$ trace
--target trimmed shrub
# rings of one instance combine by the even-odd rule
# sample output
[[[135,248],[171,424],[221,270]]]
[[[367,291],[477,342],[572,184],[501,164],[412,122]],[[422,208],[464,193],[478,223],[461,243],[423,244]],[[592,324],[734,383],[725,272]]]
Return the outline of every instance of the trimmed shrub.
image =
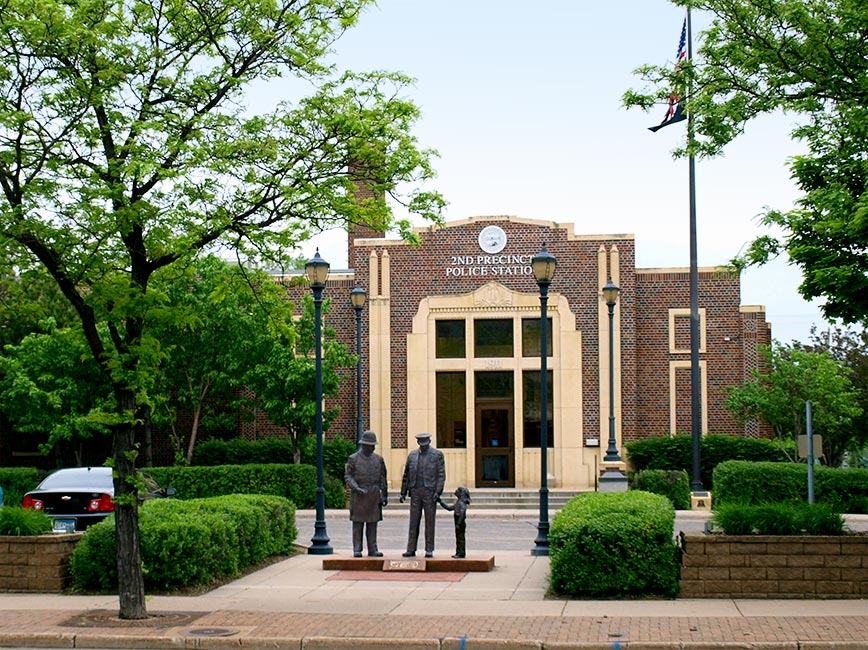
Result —
[[[0,511],[0,535],[17,536],[30,536],[52,533],[52,520],[44,512],[25,509],[20,507],[4,506]]]
[[[668,470],[641,470],[633,475],[629,489],[634,489],[664,496],[670,500],[676,510],[689,510],[691,506],[691,495],[688,474],[680,470],[669,471]]]
[[[844,531],[844,520],[840,513],[825,504],[780,503],[776,504],[750,505],[734,504],[718,508],[712,516],[711,522],[714,527],[719,528],[727,535],[749,535],[753,534],[768,535],[841,535]]]
[[[35,488],[40,483],[39,473],[36,468],[0,468],[0,486],[3,490],[3,503],[7,506],[20,506],[25,493]]]
[[[175,498],[183,500],[219,496],[231,494],[266,494],[284,497],[293,502],[297,508],[304,509],[313,507],[315,501],[316,481],[316,469],[308,465],[274,464],[252,465],[194,466],[177,466],[157,468],[149,468],[148,472],[164,487],[174,487],[177,491]]]
[[[146,588],[160,590],[209,584],[215,580],[237,576],[240,572],[270,556],[291,553],[297,533],[295,526],[295,510],[291,502],[281,497],[262,495],[228,495],[209,499],[148,501],[142,507],[140,517],[140,542]],[[73,552],[70,567],[75,587],[84,590],[111,590],[117,588],[114,517],[110,517],[87,530]]]
[[[807,465],[800,463],[753,463],[742,461],[729,461],[719,465],[715,471],[715,484],[714,501],[715,507],[732,504],[756,504],[786,502],[807,502]],[[830,506],[834,511],[856,514],[868,514],[868,470],[857,468],[831,468],[824,466],[814,466],[815,501]]]
[[[719,463],[729,460],[784,462],[789,461],[780,444],[773,440],[716,434],[701,437],[700,443],[700,475],[704,487],[712,490],[714,469]],[[691,477],[693,471],[692,436],[680,434],[675,436],[656,436],[627,443],[626,447],[628,459],[634,471],[649,469],[683,470]]]
[[[210,439],[195,445],[192,465],[199,466],[265,464],[294,464],[294,447],[291,440],[284,438],[270,438],[253,441],[237,438],[228,440]],[[342,438],[323,440],[323,467],[326,474],[342,481],[347,459],[356,449],[355,442]],[[316,441],[314,437],[307,437],[300,442],[301,464],[316,465]]]
[[[678,589],[678,569],[676,544],[673,539],[675,512],[671,502],[665,497],[640,491],[630,491],[625,493],[587,493],[573,498],[554,517],[550,532],[550,586],[553,591],[569,596],[592,597],[658,595],[674,597]]]

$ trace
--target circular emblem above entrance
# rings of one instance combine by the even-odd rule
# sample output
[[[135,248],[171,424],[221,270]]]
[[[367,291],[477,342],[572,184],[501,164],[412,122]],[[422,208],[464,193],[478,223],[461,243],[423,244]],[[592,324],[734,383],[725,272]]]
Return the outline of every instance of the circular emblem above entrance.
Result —
[[[505,232],[499,226],[487,226],[481,230],[478,239],[480,248],[486,253],[493,254],[501,252],[506,247],[507,239]]]

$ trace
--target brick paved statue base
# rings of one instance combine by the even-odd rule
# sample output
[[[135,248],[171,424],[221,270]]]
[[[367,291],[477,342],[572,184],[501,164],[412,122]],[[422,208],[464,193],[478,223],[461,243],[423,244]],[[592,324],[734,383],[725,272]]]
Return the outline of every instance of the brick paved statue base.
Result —
[[[495,555],[473,554],[468,557],[459,559],[447,558],[429,558],[416,560],[421,567],[408,567],[406,571],[449,572],[489,572],[495,567]],[[394,568],[396,562],[408,562],[398,554],[386,553],[384,558],[364,557],[359,558],[336,554],[323,559],[323,570],[333,570],[382,571],[386,563],[390,563],[389,570],[395,571],[399,569]]]

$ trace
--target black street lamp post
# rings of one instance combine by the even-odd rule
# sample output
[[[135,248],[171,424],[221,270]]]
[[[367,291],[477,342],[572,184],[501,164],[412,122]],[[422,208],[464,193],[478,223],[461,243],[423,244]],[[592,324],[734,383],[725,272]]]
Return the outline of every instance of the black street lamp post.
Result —
[[[608,309],[609,325],[609,423],[609,439],[604,462],[613,463],[623,462],[617,447],[615,432],[615,402],[614,379],[615,370],[614,361],[614,310],[620,289],[609,277],[607,284],[601,289]],[[627,490],[627,477],[618,467],[609,467],[600,479],[599,488],[601,492],[621,492]]]
[[[534,275],[540,290],[541,316],[540,327],[540,429],[541,473],[539,497],[539,511],[538,533],[531,554],[535,556],[549,556],[548,488],[547,484],[548,426],[548,392],[547,359],[548,354],[547,315],[548,289],[556,270],[557,260],[543,245],[541,251],[533,257],[531,262]]]
[[[318,555],[326,555],[334,553],[326,530],[325,513],[325,497],[323,463],[323,423],[322,402],[323,398],[322,377],[322,338],[321,317],[322,297],[329,271],[329,264],[319,255],[318,248],[314,257],[306,263],[305,270],[314,296],[315,316],[315,367],[316,381],[315,385],[317,462],[316,472],[317,484],[315,502],[316,513],[315,530],[308,553]]]
[[[357,362],[356,366],[357,428],[357,446],[361,445],[361,439],[363,431],[362,402],[362,355],[361,332],[361,317],[367,296],[365,290],[361,287],[357,286],[350,293],[351,302],[355,311],[356,325],[356,342]]]

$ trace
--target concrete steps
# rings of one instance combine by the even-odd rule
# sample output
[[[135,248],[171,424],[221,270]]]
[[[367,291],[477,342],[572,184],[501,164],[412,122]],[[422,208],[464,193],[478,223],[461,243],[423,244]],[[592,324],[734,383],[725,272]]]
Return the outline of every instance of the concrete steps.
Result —
[[[471,505],[473,509],[510,510],[539,510],[539,489],[534,490],[523,488],[502,488],[498,489],[484,488],[475,488],[470,490],[471,494]],[[565,505],[567,501],[575,496],[580,491],[560,489],[549,489],[549,510],[559,510]],[[399,501],[400,493],[392,490],[389,494],[389,509],[409,508],[409,498],[403,505]],[[443,499],[448,504],[454,503],[455,497],[450,493],[444,492]]]

